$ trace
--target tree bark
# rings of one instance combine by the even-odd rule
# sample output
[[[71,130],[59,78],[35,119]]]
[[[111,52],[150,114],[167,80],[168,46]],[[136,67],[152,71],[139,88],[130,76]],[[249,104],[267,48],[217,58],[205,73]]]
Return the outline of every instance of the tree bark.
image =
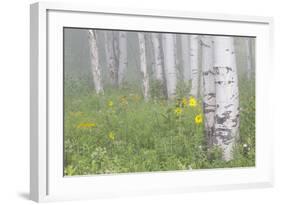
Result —
[[[154,50],[152,38],[152,33],[148,33],[150,34],[145,34],[145,40],[146,46],[145,44],[146,49],[147,65],[148,71],[150,67],[151,71],[150,75],[152,79],[155,79],[156,76],[155,75],[156,71],[154,70],[156,70],[155,63]]]
[[[247,64],[247,78],[248,80],[251,79],[252,69],[252,56],[251,49],[252,51],[251,46],[251,39],[247,38],[245,39],[246,51],[246,56],[247,60],[246,58]]]
[[[190,94],[195,97],[198,98],[199,84],[199,72],[198,55],[198,35],[190,35],[190,61],[191,77],[192,83],[191,88],[191,90]]]
[[[114,39],[113,32],[111,31],[106,31],[104,32],[105,36],[105,46],[106,52],[107,66],[109,70],[109,74],[110,80],[112,85],[117,85],[118,83],[118,69],[116,59],[114,52]]]
[[[99,64],[99,60],[97,44],[97,35],[96,31],[90,30],[88,32],[89,45],[90,49],[90,55],[91,59],[90,60],[92,73],[93,77],[93,81],[95,86],[96,93],[99,94],[103,94],[104,92],[102,84],[101,73],[100,67]]]
[[[118,81],[118,76],[119,60],[119,52],[120,54],[119,49],[119,31],[112,31],[113,39],[113,45],[114,55],[116,67],[117,73],[117,79]]]
[[[126,32],[120,31],[119,34],[119,60],[118,77],[118,85],[121,86],[124,81],[125,76],[125,70],[126,72],[128,62],[127,61],[127,36]]]
[[[174,41],[174,54],[175,58],[174,56],[175,60],[175,64],[177,73],[177,77],[179,74],[178,69],[180,66],[180,61],[178,53],[179,53],[177,48],[178,44],[177,34],[174,34],[174,39],[173,37]]]
[[[159,82],[163,83],[164,79],[163,66],[163,59],[161,49],[161,45],[159,35],[158,33],[153,33],[151,34],[153,46],[154,51],[154,55],[155,77]]]
[[[203,87],[203,106],[204,116],[205,134],[208,147],[211,148],[213,144],[214,132],[216,101],[215,79],[215,75],[213,65],[213,46],[212,37],[210,36],[202,36],[201,38],[202,52],[202,65]]]
[[[228,37],[216,36],[214,39],[214,67],[215,77],[216,99],[215,124],[215,131],[214,144],[222,148],[223,154],[223,159],[226,161],[233,159],[233,149],[236,141],[239,137],[239,98],[238,83],[236,63],[236,59],[234,46],[234,42],[232,37]]]
[[[201,39],[203,37],[201,36],[202,35],[198,36],[198,45],[199,43],[198,52],[198,59],[200,59],[201,56],[201,59],[201,63],[200,60],[198,64],[199,78],[199,92],[198,97],[201,98],[199,97],[203,98],[204,92],[203,77],[202,59],[202,48],[203,50],[202,46],[203,47]],[[200,53],[201,55],[200,57]]]
[[[147,101],[149,97],[149,76],[147,68],[146,55],[145,38],[144,33],[139,32],[138,35],[139,42],[140,54],[140,67],[142,79],[142,86],[143,94],[145,101]]]
[[[189,37],[186,35],[181,35],[181,50],[182,58],[183,74],[183,78],[184,82],[188,85],[190,78],[190,57],[189,53],[190,45]]]
[[[165,71],[166,79],[167,95],[168,99],[174,99],[176,96],[177,75],[176,71],[175,52],[175,39],[174,41],[175,35],[173,34],[165,34],[163,35],[164,49],[164,53]]]

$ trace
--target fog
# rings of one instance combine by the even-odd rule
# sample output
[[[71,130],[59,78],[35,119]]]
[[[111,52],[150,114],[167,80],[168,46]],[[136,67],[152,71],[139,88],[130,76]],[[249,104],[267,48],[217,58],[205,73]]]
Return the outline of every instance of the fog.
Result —
[[[90,86],[92,86],[90,56],[88,36],[88,29],[70,28],[64,28],[64,73],[66,78],[77,79],[82,80]],[[131,84],[138,86],[141,84],[140,70],[139,46],[137,34],[139,32],[133,31],[126,31],[127,35],[128,66],[125,77],[125,82]],[[251,42],[252,58],[253,65],[252,70],[254,76],[255,70],[255,37],[234,37],[236,56],[237,67],[239,79],[242,79],[246,75],[247,61],[245,42],[245,38],[249,38]],[[99,53],[99,62],[102,74],[102,80],[105,87],[109,84],[109,71],[106,63],[105,44],[105,33],[110,31],[104,30],[96,30],[97,36],[97,41]],[[146,45],[147,67],[150,76],[153,75],[153,49],[151,39],[146,38]],[[182,75],[182,64],[180,36],[189,34],[176,34],[177,44],[176,42],[177,56],[177,67],[178,79],[180,82]],[[201,48],[199,45],[199,70],[201,66]],[[145,32],[148,34],[152,32]]]

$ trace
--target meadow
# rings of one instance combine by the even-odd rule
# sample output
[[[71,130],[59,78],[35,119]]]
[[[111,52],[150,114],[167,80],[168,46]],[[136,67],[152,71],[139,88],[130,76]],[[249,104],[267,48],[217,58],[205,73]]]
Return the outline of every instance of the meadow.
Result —
[[[255,82],[242,79],[239,83],[240,101],[240,139],[234,149],[234,159],[227,162],[223,160],[221,150],[217,147],[208,149],[204,136],[204,118],[202,110],[202,102],[200,98],[186,97],[185,93],[188,88],[183,85],[178,85],[176,100],[167,101],[158,93],[153,92],[153,85],[151,89],[151,100],[145,103],[140,89],[133,84],[128,84],[119,89],[115,88],[107,88],[104,95],[97,95],[94,91],[92,86],[78,79],[66,79],[64,85],[64,172],[65,176],[82,175],[122,173],[202,169],[240,167],[246,167],[255,166]]]

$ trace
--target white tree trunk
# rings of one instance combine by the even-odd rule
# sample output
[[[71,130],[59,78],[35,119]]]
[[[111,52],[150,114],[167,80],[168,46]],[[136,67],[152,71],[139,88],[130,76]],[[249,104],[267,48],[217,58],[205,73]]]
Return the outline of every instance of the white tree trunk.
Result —
[[[146,52],[147,59],[147,63],[148,71],[150,67],[151,68],[151,72],[150,74],[152,78],[153,78],[157,77],[155,75],[156,71],[154,70],[156,70],[155,63],[154,50],[152,38],[152,33],[148,34],[145,34]]]
[[[205,132],[207,143],[209,148],[212,147],[213,143],[214,133],[214,129],[216,102],[215,78],[215,76],[213,66],[213,46],[212,37],[210,36],[202,36],[201,38],[202,52],[202,65],[203,87],[203,106],[204,116]]]
[[[158,33],[153,33],[151,34],[153,46],[154,52],[155,72],[155,76],[156,80],[160,81],[162,84],[164,80],[163,65],[163,61],[161,49],[160,37]]]
[[[202,48],[203,50],[202,45],[203,47],[202,42],[201,40],[202,36],[200,36],[202,35],[198,36],[198,44],[199,42],[198,52],[199,64],[198,62],[199,76],[199,93],[198,97],[202,97],[203,99],[204,92],[203,77],[202,59]],[[200,55],[201,53],[201,57]],[[201,59],[201,63],[200,61]]]
[[[174,41],[175,35],[173,34],[163,34],[164,49],[164,53],[165,71],[166,79],[167,95],[168,99],[174,99],[176,96],[177,75],[176,68],[175,49],[175,39]]]
[[[139,42],[140,54],[140,67],[142,79],[142,88],[145,101],[147,101],[149,97],[149,75],[147,69],[146,55],[145,38],[144,33],[139,32],[138,35]]]
[[[118,77],[118,83],[120,87],[124,81],[124,77],[128,62],[127,61],[127,36],[126,32],[120,31],[119,34],[119,60]]]
[[[199,73],[200,82],[199,93],[199,97],[202,97],[203,99],[203,95],[204,91],[203,88],[204,90],[203,86],[204,88],[203,83],[203,74],[202,67]]]
[[[118,81],[118,76],[119,60],[119,31],[114,31],[112,32],[113,38],[113,46],[115,61],[117,73],[117,79]]]
[[[228,37],[216,36],[214,39],[214,68],[215,76],[216,98],[215,126],[215,131],[214,144],[222,148],[223,152],[223,156],[224,160],[228,161],[233,159],[233,148],[237,139],[239,138],[239,100],[238,81],[236,63],[236,59],[234,46],[234,42],[232,37]]]
[[[199,52],[198,47],[198,35],[190,35],[190,61],[191,77],[192,83],[191,87],[191,91],[190,94],[195,97],[198,98],[199,82],[199,72],[198,55]]]
[[[174,52],[175,60],[176,70],[179,75],[178,70],[179,66],[180,68],[180,59],[179,58],[177,46],[178,46],[177,34],[174,34],[174,39],[173,37],[174,41]]]
[[[101,76],[101,72],[99,64],[99,60],[97,44],[97,34],[95,31],[91,30],[89,30],[88,33],[89,45],[90,51],[90,55],[91,59],[90,59],[93,78],[94,83],[96,92],[98,94],[103,94],[103,89]]]
[[[112,85],[117,85],[118,83],[118,69],[116,60],[114,52],[114,41],[113,32],[111,31],[106,31],[104,32],[105,36],[105,47],[106,53],[107,65],[109,70],[109,74],[110,80]]]
[[[247,70],[247,79],[251,79],[252,69],[252,60],[251,45],[251,39],[247,38],[245,40],[246,50]]]
[[[191,74],[190,73],[190,58],[189,51],[190,47],[189,42],[190,44],[189,37],[186,35],[181,35],[181,50],[182,58],[183,74],[183,78],[184,82],[188,85],[190,78]]]

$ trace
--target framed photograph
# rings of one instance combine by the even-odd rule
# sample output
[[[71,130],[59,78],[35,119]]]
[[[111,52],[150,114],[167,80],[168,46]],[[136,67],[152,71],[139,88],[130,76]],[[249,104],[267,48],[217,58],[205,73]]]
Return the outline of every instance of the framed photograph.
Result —
[[[128,9],[98,8],[93,5],[50,3],[31,4],[31,30],[30,34],[31,52],[31,84],[30,195],[31,199],[38,202],[42,201],[65,200],[150,194],[260,187],[270,187],[273,183],[273,140],[271,128],[271,114],[266,111],[272,66],[272,19],[268,17],[240,16],[205,13]]]

